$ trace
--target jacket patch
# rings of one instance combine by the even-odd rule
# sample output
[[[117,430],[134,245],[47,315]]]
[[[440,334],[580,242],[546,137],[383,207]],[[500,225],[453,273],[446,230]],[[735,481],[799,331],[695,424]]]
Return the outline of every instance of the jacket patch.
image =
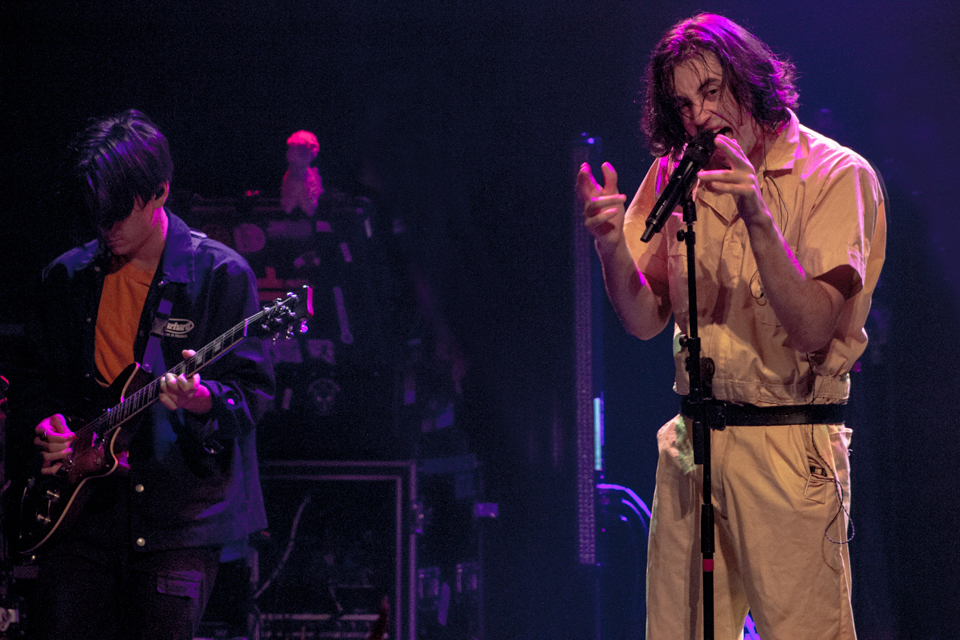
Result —
[[[187,319],[179,319],[171,318],[168,321],[164,330],[164,335],[172,337],[182,338],[186,337],[196,324],[192,321]]]

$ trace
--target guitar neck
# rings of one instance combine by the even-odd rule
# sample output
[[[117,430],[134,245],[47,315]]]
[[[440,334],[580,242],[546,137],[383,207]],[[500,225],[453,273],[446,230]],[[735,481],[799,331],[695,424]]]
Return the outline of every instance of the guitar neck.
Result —
[[[248,327],[260,322],[267,311],[262,311],[239,323],[202,348],[192,357],[182,361],[166,372],[177,376],[182,375],[190,377],[238,346],[248,336]],[[107,435],[159,400],[161,376],[147,384],[129,396],[123,398],[121,402],[84,427],[84,431]]]

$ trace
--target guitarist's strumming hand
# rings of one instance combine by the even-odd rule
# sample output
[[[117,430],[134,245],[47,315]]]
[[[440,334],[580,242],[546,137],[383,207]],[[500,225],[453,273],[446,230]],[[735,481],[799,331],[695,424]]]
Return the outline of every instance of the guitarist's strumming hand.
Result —
[[[159,401],[166,407],[171,410],[182,408],[192,413],[201,414],[209,412],[212,407],[211,395],[209,389],[202,384],[198,373],[188,378],[183,375],[175,376],[171,373],[166,373],[161,379]],[[197,354],[194,350],[185,350],[181,353],[186,360]]]
[[[74,434],[66,425],[66,421],[61,414],[56,414],[41,421],[35,429],[36,436],[34,443],[41,452],[43,459],[41,473],[47,475],[55,474],[62,467],[63,461],[67,459],[74,453],[70,445],[74,438]]]

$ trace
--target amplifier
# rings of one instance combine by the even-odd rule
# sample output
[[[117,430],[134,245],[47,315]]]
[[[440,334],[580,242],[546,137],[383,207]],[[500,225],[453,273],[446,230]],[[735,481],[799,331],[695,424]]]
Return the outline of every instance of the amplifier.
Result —
[[[385,598],[389,605],[388,638],[415,640],[416,539],[414,517],[416,463],[404,461],[278,461],[261,463],[261,478],[268,520],[268,530],[252,545],[256,559],[252,584],[252,639],[353,638],[366,639],[377,620]],[[208,608],[205,619],[217,618],[215,608]]]

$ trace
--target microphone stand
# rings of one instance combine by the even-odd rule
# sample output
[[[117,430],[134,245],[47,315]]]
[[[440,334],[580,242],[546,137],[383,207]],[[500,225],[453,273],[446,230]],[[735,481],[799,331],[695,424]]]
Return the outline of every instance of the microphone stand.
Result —
[[[682,202],[683,218],[687,228],[678,232],[678,238],[685,242],[687,253],[689,313],[689,327],[687,335],[681,336],[680,344],[689,350],[685,365],[688,374],[690,390],[687,400],[688,410],[693,421],[692,432],[695,464],[702,465],[701,545],[702,559],[704,640],[714,640],[714,582],[713,577],[715,543],[714,532],[714,512],[712,504],[712,495],[710,431],[714,429],[721,430],[725,428],[725,422],[721,407],[706,402],[712,398],[712,382],[715,366],[711,358],[701,358],[701,343],[698,333],[698,313],[696,283],[695,234],[692,226],[696,220],[696,207],[689,191]]]

